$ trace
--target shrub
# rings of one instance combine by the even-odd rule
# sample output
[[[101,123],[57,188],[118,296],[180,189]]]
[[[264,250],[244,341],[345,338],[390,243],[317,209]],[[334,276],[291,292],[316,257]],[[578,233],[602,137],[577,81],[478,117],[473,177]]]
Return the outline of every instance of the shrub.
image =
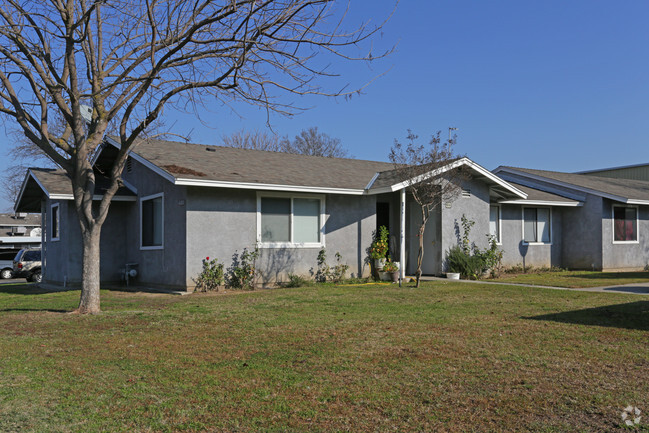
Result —
[[[305,286],[309,284],[309,280],[299,275],[289,273],[288,276],[288,280],[284,285],[285,287],[290,288],[296,288]]]
[[[233,289],[241,289],[250,290],[254,288],[254,281],[256,274],[255,262],[259,255],[259,251],[257,247],[253,251],[249,251],[245,247],[240,255],[235,252],[233,256],[233,263],[228,269],[226,281],[226,287]]]
[[[385,258],[388,251],[389,245],[389,233],[388,229],[384,226],[380,226],[378,231],[372,244],[370,248],[370,255],[372,259],[380,259]]]
[[[496,276],[501,271],[502,263],[503,251],[498,248],[495,237],[488,235],[489,243],[489,248],[482,250],[474,244],[470,245],[469,234],[474,222],[462,215],[461,221],[462,221],[463,234],[459,246],[451,247],[447,253],[446,260],[447,268],[449,272],[460,273],[463,278],[468,279],[480,279],[486,271],[490,271],[492,276]]]
[[[211,260],[207,257],[202,260],[202,270],[198,277],[192,280],[196,283],[195,291],[208,292],[206,291],[218,290],[218,287],[223,284],[224,278],[224,265],[218,262],[216,258]]]
[[[460,274],[462,278],[469,279],[478,279],[484,271],[485,266],[482,256],[468,254],[459,246],[454,246],[449,249],[446,258],[448,271],[451,272]]]
[[[343,281],[349,268],[349,265],[342,263],[342,255],[337,251],[335,255],[337,264],[333,268],[328,265],[326,261],[326,251],[324,248],[318,252],[317,263],[318,269],[315,275],[315,280],[318,282],[325,282],[329,280],[336,282]]]

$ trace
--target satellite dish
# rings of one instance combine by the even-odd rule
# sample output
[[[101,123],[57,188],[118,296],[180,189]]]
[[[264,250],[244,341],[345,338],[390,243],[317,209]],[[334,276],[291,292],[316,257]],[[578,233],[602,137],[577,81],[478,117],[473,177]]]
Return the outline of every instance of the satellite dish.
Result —
[[[80,105],[80,113],[83,119],[89,124],[92,120],[92,114],[93,110],[92,107],[85,105]]]
[[[42,232],[41,229],[42,228],[35,228],[30,231],[30,237],[41,237]]]

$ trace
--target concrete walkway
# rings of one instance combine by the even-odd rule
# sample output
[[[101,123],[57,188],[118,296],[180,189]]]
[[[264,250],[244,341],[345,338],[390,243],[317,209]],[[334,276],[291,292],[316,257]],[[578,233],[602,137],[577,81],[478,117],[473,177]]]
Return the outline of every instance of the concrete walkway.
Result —
[[[623,285],[583,288],[571,288],[548,286],[535,285],[503,282],[498,282],[478,280],[452,280],[445,278],[426,276],[422,276],[420,280],[425,281],[456,282],[471,284],[481,284],[504,285],[524,287],[539,288],[587,292],[600,292],[604,293],[609,292],[629,294],[649,295],[649,282],[643,283],[635,283]],[[406,278],[415,278],[413,277],[407,276]]]

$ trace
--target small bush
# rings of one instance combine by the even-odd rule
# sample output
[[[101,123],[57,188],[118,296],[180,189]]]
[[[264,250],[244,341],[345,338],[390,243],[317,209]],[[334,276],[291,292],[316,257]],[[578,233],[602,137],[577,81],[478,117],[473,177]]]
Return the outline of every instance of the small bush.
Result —
[[[236,252],[233,256],[233,264],[228,268],[228,272],[226,278],[226,287],[233,289],[239,289],[250,290],[254,289],[254,281],[256,274],[255,262],[259,255],[259,251],[256,247],[254,251],[249,251],[246,247],[239,256]]]
[[[310,284],[310,281],[303,277],[299,275],[289,273],[288,276],[288,280],[284,285],[285,287],[290,288],[296,288],[306,286]]]
[[[337,251],[335,255],[337,264],[333,268],[328,265],[326,261],[326,251],[324,248],[319,251],[317,262],[318,269],[315,275],[315,280],[318,282],[325,282],[329,280],[336,282],[340,282],[345,279],[345,276],[349,268],[349,265],[342,263],[342,255]]]
[[[447,268],[449,272],[460,273],[463,279],[480,279],[486,271],[490,271],[493,278],[501,271],[502,263],[503,251],[498,248],[495,237],[488,235],[489,243],[489,248],[482,250],[474,244],[470,244],[469,237],[469,232],[475,223],[462,214],[461,223],[462,221],[463,234],[461,238],[460,245],[451,247],[447,253],[446,260]]]
[[[218,290],[218,287],[223,284],[224,278],[224,265],[218,262],[217,258],[210,260],[208,256],[207,258],[202,260],[202,270],[198,277],[192,280],[196,283],[195,291],[208,292],[206,291]]]
[[[485,264],[483,258],[479,255],[472,255],[468,254],[459,246],[454,246],[449,249],[446,256],[448,272],[459,273],[463,279],[478,279],[485,270]]]

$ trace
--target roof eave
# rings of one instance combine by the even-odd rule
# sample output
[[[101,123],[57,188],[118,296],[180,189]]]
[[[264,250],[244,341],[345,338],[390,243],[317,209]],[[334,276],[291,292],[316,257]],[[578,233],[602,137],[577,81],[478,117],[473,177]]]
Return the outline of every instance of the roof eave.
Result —
[[[634,204],[649,204],[649,200],[638,200],[616,195],[585,187],[578,186],[567,182],[561,181],[538,175],[529,173],[511,168],[501,166],[494,170],[496,173],[504,171],[504,172],[518,175],[532,179],[549,183],[555,185],[594,195],[623,203]]]
[[[206,180],[183,178],[179,178],[174,181],[175,185],[188,186],[217,187],[224,188],[249,189],[258,190],[266,190],[292,192],[307,193],[335,194],[350,195],[363,195],[367,193],[365,189],[357,189],[326,187],[321,187],[297,185],[269,184],[262,183],[242,182]]]
[[[463,166],[467,166],[489,180],[518,197],[522,199],[527,199],[527,194],[507,182],[465,156],[449,164],[427,173],[408,180],[391,185],[391,186],[369,191],[370,194],[377,194],[385,192],[394,192],[408,187],[409,186],[428,179],[436,177],[450,170]]]
[[[497,202],[500,204],[515,204],[526,205],[541,206],[564,207],[579,207],[583,206],[583,202],[568,202],[562,201],[540,200],[502,200]]]

